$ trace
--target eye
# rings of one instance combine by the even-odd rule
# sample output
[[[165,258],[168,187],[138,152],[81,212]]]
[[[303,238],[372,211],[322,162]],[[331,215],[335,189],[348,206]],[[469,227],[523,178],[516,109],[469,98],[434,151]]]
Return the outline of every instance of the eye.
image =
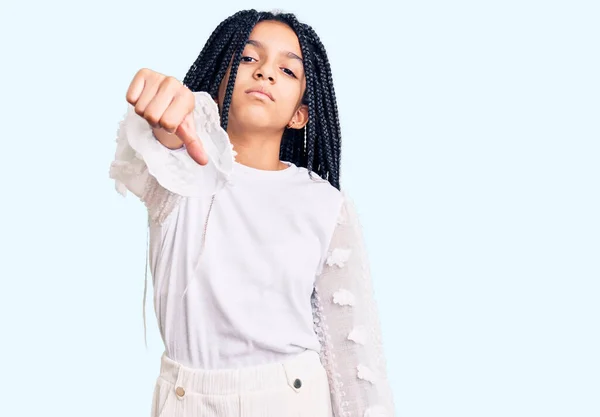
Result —
[[[282,69],[284,72],[285,73],[293,77],[293,78],[297,78],[296,76],[290,69],[286,68],[282,68]]]
[[[252,62],[252,60],[255,60],[256,62],[256,59],[252,57],[248,56],[242,56],[241,59],[241,61],[246,62]]]

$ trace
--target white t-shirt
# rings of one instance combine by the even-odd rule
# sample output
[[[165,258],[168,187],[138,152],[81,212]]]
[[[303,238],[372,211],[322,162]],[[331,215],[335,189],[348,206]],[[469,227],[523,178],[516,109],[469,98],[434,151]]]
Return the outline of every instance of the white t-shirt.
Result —
[[[187,366],[208,369],[236,368],[283,360],[307,349],[318,351],[329,375],[334,415],[393,416],[393,400],[387,378],[377,311],[373,296],[369,267],[358,218],[349,199],[326,181],[293,164],[281,171],[262,171],[239,164],[225,131],[220,126],[217,106],[208,93],[196,93],[194,116],[198,133],[209,156],[209,165],[197,165],[184,149],[168,150],[156,140],[148,124],[130,107],[119,128],[116,153],[110,171],[119,192],[131,191],[146,204],[150,221],[150,268],[153,280],[155,312],[168,357]]]
[[[340,192],[325,181],[311,180],[306,169],[291,165],[282,171],[262,171],[235,163],[230,180],[212,199],[215,185],[203,184],[203,196],[183,198],[162,224],[152,224],[150,230],[150,264],[155,290],[155,308],[168,356],[184,365],[207,369],[240,367],[277,361],[307,349],[320,350],[319,340],[314,332],[311,299],[315,279],[324,261],[342,200]],[[188,284],[186,295],[181,296]]]

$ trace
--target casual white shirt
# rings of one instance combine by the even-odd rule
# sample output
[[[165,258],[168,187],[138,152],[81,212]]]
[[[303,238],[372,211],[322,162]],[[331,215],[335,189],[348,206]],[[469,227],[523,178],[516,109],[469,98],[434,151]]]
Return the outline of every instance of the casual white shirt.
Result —
[[[120,192],[131,191],[147,205],[150,222],[150,265],[153,281],[155,311],[167,356],[187,366],[208,369],[235,368],[284,360],[307,349],[318,351],[330,378],[331,392],[335,415],[394,415],[393,402],[387,379],[379,325],[358,218],[346,196],[314,173],[288,162],[286,170],[264,171],[239,164],[225,131],[220,126],[217,106],[207,93],[195,93],[196,103],[194,114],[198,133],[209,156],[209,164],[201,167],[191,159],[185,149],[169,150],[156,140],[147,122],[136,114],[131,105],[119,128],[116,154],[110,172]]]

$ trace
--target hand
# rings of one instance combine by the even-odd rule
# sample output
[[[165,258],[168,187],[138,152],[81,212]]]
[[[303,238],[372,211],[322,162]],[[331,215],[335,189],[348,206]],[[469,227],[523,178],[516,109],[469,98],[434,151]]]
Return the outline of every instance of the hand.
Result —
[[[135,112],[146,120],[152,126],[157,137],[165,146],[176,148],[185,145],[187,151],[192,159],[201,165],[207,165],[208,157],[197,134],[193,114],[195,103],[195,96],[190,90],[174,77],[170,77],[148,69],[141,69],[136,74],[128,89],[126,97],[127,101],[135,107]]]

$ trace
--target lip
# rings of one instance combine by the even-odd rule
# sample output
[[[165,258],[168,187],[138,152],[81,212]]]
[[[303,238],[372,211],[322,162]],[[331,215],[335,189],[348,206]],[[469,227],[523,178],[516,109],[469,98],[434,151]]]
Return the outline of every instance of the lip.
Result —
[[[251,88],[247,90],[244,92],[248,94],[251,93],[256,93],[261,94],[267,97],[272,101],[275,101],[272,95],[267,91],[261,88]]]

